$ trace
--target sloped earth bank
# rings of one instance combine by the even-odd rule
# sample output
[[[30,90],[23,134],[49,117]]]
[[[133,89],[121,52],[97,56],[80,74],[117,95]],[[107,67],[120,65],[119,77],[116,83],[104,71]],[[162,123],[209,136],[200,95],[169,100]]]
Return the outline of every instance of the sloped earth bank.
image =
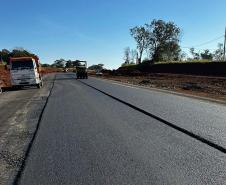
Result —
[[[44,86],[42,89],[32,88],[25,88],[21,90],[17,91],[13,91],[7,92],[0,94],[0,184],[12,184],[14,179],[17,174],[25,157],[25,154],[35,132],[36,128],[38,124],[39,118],[44,107],[50,92],[54,79],[54,74],[51,74],[44,77]]]
[[[203,97],[212,98],[218,100],[226,100],[226,78],[224,77],[220,77],[198,76],[185,75],[167,74],[161,74],[157,73],[159,74],[152,74],[145,76],[122,76],[104,75],[103,78],[109,79],[128,84],[136,85],[145,87],[162,89],[186,94],[199,96]]]
[[[11,86],[10,77],[9,71],[5,70],[1,68],[0,69],[0,88],[9,87]]]

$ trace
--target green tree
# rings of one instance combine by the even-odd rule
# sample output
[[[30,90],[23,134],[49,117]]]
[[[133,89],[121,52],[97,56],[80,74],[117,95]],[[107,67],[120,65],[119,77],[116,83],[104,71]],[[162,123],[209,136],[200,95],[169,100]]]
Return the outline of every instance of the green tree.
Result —
[[[53,64],[51,65],[54,67],[61,68],[65,67],[65,65],[66,61],[63,59],[58,59],[60,60],[55,60]]]
[[[213,56],[214,60],[219,61],[223,61],[224,52],[223,45],[224,44],[220,43],[219,42],[217,50],[214,52]]]
[[[50,67],[52,65],[48,64],[43,64],[40,66],[45,67]]]
[[[130,54],[131,52],[129,47],[126,47],[124,50],[124,60],[125,62],[123,63],[128,64],[130,63]]]
[[[65,67],[68,68],[72,68],[73,66],[73,62],[71,60],[67,60],[69,61],[66,61]]]
[[[196,60],[200,60],[200,54],[194,51],[196,50],[194,48],[190,48],[190,52],[193,58],[191,59]]]
[[[148,33],[148,48],[153,61],[156,62],[164,60],[176,60],[179,58],[181,50],[179,44],[179,39],[181,31],[180,29],[175,23],[171,22],[166,22],[162,20],[153,20],[150,24],[146,24],[146,29]]]
[[[99,72],[103,70],[103,68],[104,64],[100,64],[96,65],[93,65],[87,68],[90,70],[96,70],[94,71]]]
[[[20,47],[16,47],[18,48],[13,49],[10,54],[10,57],[38,57],[36,55]]]
[[[212,60],[213,58],[213,54],[207,49],[205,50],[203,51],[205,52],[201,52],[200,55],[203,60]]]
[[[135,64],[137,59],[136,56],[137,58],[137,53],[136,49],[132,49],[131,51],[130,49],[130,64]]]
[[[9,63],[10,53],[10,51],[6,49],[2,49],[2,51],[0,51],[0,59],[1,61]]]
[[[139,27],[137,26],[131,29],[130,30],[131,35],[135,40],[137,44],[137,49],[139,54],[138,55],[138,63],[141,63],[142,59],[143,53],[147,48],[149,44],[149,34],[145,28],[146,27],[141,26]]]
[[[10,51],[6,49],[2,49],[4,50],[0,51],[0,60],[4,61],[8,63],[9,63],[10,57],[33,57],[38,58],[37,55],[34,54],[22,48],[17,48],[19,47],[15,48],[11,51]]]

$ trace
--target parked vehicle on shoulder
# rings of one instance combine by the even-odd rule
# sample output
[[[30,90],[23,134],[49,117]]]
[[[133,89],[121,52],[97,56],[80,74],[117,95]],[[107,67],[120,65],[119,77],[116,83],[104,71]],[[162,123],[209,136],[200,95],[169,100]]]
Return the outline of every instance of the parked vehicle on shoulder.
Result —
[[[43,84],[42,78],[40,73],[41,67],[38,57],[19,57],[17,58],[10,58],[10,71],[12,87],[16,88],[20,88],[24,86],[36,86],[37,88],[41,88]]]
[[[69,71],[66,67],[65,69],[64,67],[63,72],[65,72],[65,73]]]
[[[96,76],[103,76],[103,73],[102,72],[98,72],[97,71]]]

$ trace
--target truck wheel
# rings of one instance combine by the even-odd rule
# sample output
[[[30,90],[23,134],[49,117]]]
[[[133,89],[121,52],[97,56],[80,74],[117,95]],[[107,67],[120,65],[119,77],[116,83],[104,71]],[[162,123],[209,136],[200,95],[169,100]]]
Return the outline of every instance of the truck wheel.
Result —
[[[42,86],[40,82],[38,85],[37,83],[37,87],[39,90]]]
[[[22,88],[22,86],[18,85],[16,85],[11,88],[14,90],[21,90]]]

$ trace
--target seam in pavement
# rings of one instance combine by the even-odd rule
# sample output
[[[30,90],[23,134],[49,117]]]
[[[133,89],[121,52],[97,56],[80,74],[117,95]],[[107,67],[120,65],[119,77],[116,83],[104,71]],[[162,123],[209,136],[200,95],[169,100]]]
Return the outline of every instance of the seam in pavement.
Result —
[[[163,93],[175,95],[183,97],[192,98],[199,100],[205,101],[213,103],[220,104],[225,106],[226,105],[226,101],[218,99],[211,98],[207,97],[201,96],[190,94],[182,93],[170,90],[157,88],[151,87],[147,87],[133,84],[127,83],[122,82],[109,79],[101,78],[102,79],[94,77],[93,78],[104,81],[108,81],[119,85],[124,85],[128,87],[134,87],[143,89],[150,90]]]
[[[26,166],[26,162],[28,158],[32,147],[38,132],[42,118],[44,112],[49,100],[50,95],[51,97],[52,91],[54,87],[56,76],[56,74],[55,74],[52,85],[50,89],[50,91],[46,101],[39,117],[37,125],[32,138],[28,145],[27,149],[26,150],[25,155],[19,170],[16,175],[13,181],[13,185],[18,185],[20,181],[21,177]]]
[[[196,134],[183,128],[178,126],[151,113],[146,111],[145,110],[131,104],[110,94],[107,93],[97,88],[82,81],[78,80],[81,83],[85,85],[98,91],[103,94],[108,96],[109,97],[130,107],[146,115],[157,120],[170,127],[187,135],[205,144],[210,146],[210,147],[214,148],[219,151],[225,153],[226,153],[226,148],[223,147],[215,143],[208,140],[203,137]]]

